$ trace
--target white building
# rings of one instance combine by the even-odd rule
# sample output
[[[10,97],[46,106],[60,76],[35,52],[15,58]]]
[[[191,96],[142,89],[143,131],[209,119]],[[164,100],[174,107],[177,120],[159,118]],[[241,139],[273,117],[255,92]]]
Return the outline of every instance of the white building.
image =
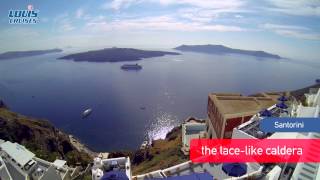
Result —
[[[204,138],[206,137],[206,130],[207,126],[205,120],[197,120],[193,118],[189,118],[183,123],[182,124],[182,147],[181,149],[184,154],[187,155],[189,154],[190,147],[190,143],[191,139],[195,139]]]
[[[96,157],[94,160],[93,166],[91,170],[92,174],[92,180],[99,180],[111,173],[115,172],[115,175],[118,175],[125,176],[130,180],[132,179],[131,167],[130,158],[128,157],[113,158],[107,159],[101,159],[101,157]]]
[[[307,106],[303,106],[301,103],[297,105],[298,104],[293,104],[291,115],[295,117],[319,117],[320,109],[320,88],[318,89],[313,88],[311,89],[310,89],[309,93],[305,94]]]
[[[73,175],[74,177],[75,168],[70,168],[66,165],[66,161],[61,160],[57,160],[53,163],[37,158],[33,153],[28,150],[23,146],[17,143],[13,143],[9,141],[5,141],[1,140],[0,143],[0,179],[9,180],[30,180],[28,179],[37,180],[70,180]]]
[[[308,132],[304,133],[294,132],[284,132],[266,133],[262,131],[259,126],[260,123],[263,118],[258,114],[253,116],[249,121],[239,126],[233,130],[233,134],[232,138],[245,138],[262,139],[266,138],[271,139],[316,139],[320,138],[320,133]],[[306,179],[311,180],[320,180],[320,172],[319,163],[305,163],[289,164],[283,163],[285,164],[281,166],[277,165],[277,166],[272,165],[268,167],[271,170],[265,175],[266,179],[274,180],[283,179],[302,180]],[[320,89],[312,89],[309,94],[305,94],[308,107],[301,104],[297,104],[293,103],[289,110],[290,113],[284,116],[295,117],[312,117],[316,118],[320,117],[319,110],[320,101],[319,100]],[[279,113],[276,106],[271,106],[268,110],[272,112],[273,116],[283,117],[283,114]],[[310,159],[314,158],[311,154]],[[320,152],[314,152],[317,154]]]
[[[226,179],[235,180],[246,179],[248,178],[259,177],[260,174],[261,176],[262,168],[264,168],[257,163],[246,163],[247,167],[247,173],[244,175],[240,177],[232,177],[227,175],[222,169],[222,163],[194,163],[190,161],[189,161],[182,163],[165,169],[161,169],[151,172],[139,175],[133,177],[134,180],[141,180],[150,179],[165,178],[173,176],[180,176],[189,175],[195,173],[203,173],[205,172],[209,174],[218,180],[228,180]]]
[[[6,166],[4,161],[1,157],[0,155],[0,175],[1,179],[12,180],[12,178]]]
[[[308,106],[313,106],[311,107],[320,106],[320,87],[319,89],[315,88],[311,88],[309,92],[310,93],[305,94],[306,98],[306,102]]]

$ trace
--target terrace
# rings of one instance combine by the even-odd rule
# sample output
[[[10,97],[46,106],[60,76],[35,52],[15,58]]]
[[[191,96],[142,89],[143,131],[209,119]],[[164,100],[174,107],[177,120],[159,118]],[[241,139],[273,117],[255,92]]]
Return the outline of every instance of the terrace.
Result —
[[[183,147],[181,149],[184,154],[187,155],[189,154],[190,144],[191,139],[201,138],[205,138],[206,136],[206,130],[207,126],[205,120],[197,120],[193,118],[189,118],[189,119],[185,121],[182,125],[182,143]]]
[[[196,173],[196,174],[207,173],[211,175],[214,179],[234,179],[234,180],[238,179],[242,179],[252,177],[257,177],[261,174],[262,170],[262,167],[257,163],[246,163],[247,168],[246,170],[246,174],[242,176],[238,177],[234,177],[230,176],[223,171],[223,164],[219,163],[213,164],[215,163],[193,163],[190,161],[188,161],[166,169],[159,170],[144,174],[132,177],[135,180],[151,179],[156,178],[165,178],[177,176],[181,176],[190,175]]]
[[[1,141],[0,148],[1,146],[0,153],[1,160],[5,166],[8,175],[14,180],[19,180],[32,179],[37,180],[49,178],[50,179],[70,179],[70,171],[74,172],[76,168],[70,168],[66,165],[66,161],[61,160],[57,160],[52,163],[36,157],[33,153],[28,150],[23,146],[17,143],[13,143],[9,141]],[[4,178],[5,174],[0,174],[0,179]],[[9,177],[4,179],[10,179]]]
[[[95,180],[99,180],[108,177],[120,177],[126,179],[131,180],[131,166],[129,157],[125,157],[106,159],[102,159],[98,157],[94,159],[94,164],[92,168],[92,179]]]

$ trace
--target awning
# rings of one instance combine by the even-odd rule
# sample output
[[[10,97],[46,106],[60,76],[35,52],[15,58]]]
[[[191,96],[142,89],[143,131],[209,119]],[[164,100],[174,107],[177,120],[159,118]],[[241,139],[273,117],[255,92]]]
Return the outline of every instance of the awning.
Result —
[[[119,171],[109,171],[111,172],[106,172],[100,180],[129,180],[129,179],[126,174],[125,172]]]
[[[239,177],[247,173],[247,165],[243,163],[224,163],[222,167],[222,169],[228,176]]]
[[[276,107],[283,109],[287,109],[289,107],[283,102],[276,104]]]
[[[214,179],[213,176],[208,173],[193,173],[189,175],[177,176],[173,176],[165,178],[154,178],[151,180],[212,180]]]
[[[263,110],[259,112],[260,116],[265,117],[271,117],[272,116],[272,112],[266,109]]]
[[[289,99],[284,96],[280,96],[278,99],[278,100],[283,102],[284,101],[289,101],[287,100]]]

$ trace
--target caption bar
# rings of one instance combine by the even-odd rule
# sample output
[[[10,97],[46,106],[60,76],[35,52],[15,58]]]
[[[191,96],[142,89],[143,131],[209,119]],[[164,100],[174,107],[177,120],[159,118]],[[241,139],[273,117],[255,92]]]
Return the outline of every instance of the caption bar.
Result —
[[[254,162],[271,163],[292,162],[290,163],[299,162],[320,162],[320,156],[319,152],[320,146],[320,139],[261,139],[263,140],[255,139],[194,139],[191,141],[190,152],[190,159],[194,162]]]

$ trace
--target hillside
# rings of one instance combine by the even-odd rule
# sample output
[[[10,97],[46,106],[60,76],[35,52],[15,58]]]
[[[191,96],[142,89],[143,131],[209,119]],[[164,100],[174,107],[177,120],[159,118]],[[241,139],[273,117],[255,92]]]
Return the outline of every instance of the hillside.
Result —
[[[262,58],[267,58],[280,59],[282,58],[278,55],[273,54],[262,51],[255,51],[249,50],[235,49],[231,48],[221,45],[212,45],[208,44],[210,45],[182,45],[178,47],[174,48],[176,50],[190,52],[195,52],[211,54],[239,54],[257,57]]]
[[[74,166],[78,164],[85,166],[92,160],[92,157],[88,154],[84,152],[79,152],[71,143],[67,134],[64,133],[57,129],[46,120],[41,120],[28,117],[12,112],[5,107],[4,103],[0,100],[0,138],[7,141],[16,142],[23,145],[28,149],[34,153],[35,153],[37,157],[53,162],[57,158],[66,160],[68,164]]]
[[[115,152],[110,154],[109,157],[116,157],[129,156],[132,162],[132,167],[133,175],[141,174],[150,172],[156,170],[163,169],[188,161],[189,157],[184,155],[180,150],[182,146],[181,135],[181,126],[176,127],[167,134],[165,139],[154,140],[149,148],[145,150],[139,150],[132,152]]]
[[[166,55],[179,55],[179,53],[172,52],[158,51],[152,51],[142,50],[130,48],[106,48],[104,49],[91,51],[72,54],[65,56],[59,58],[59,59],[63,59],[77,61],[98,62],[115,62],[130,61],[134,61],[141,60],[144,58],[158,57]]]
[[[63,51],[60,49],[50,49],[46,50],[39,50],[23,51],[11,51],[0,54],[0,60],[10,59],[17,58],[27,57],[31,56],[42,55],[50,53],[54,53],[61,52]]]

